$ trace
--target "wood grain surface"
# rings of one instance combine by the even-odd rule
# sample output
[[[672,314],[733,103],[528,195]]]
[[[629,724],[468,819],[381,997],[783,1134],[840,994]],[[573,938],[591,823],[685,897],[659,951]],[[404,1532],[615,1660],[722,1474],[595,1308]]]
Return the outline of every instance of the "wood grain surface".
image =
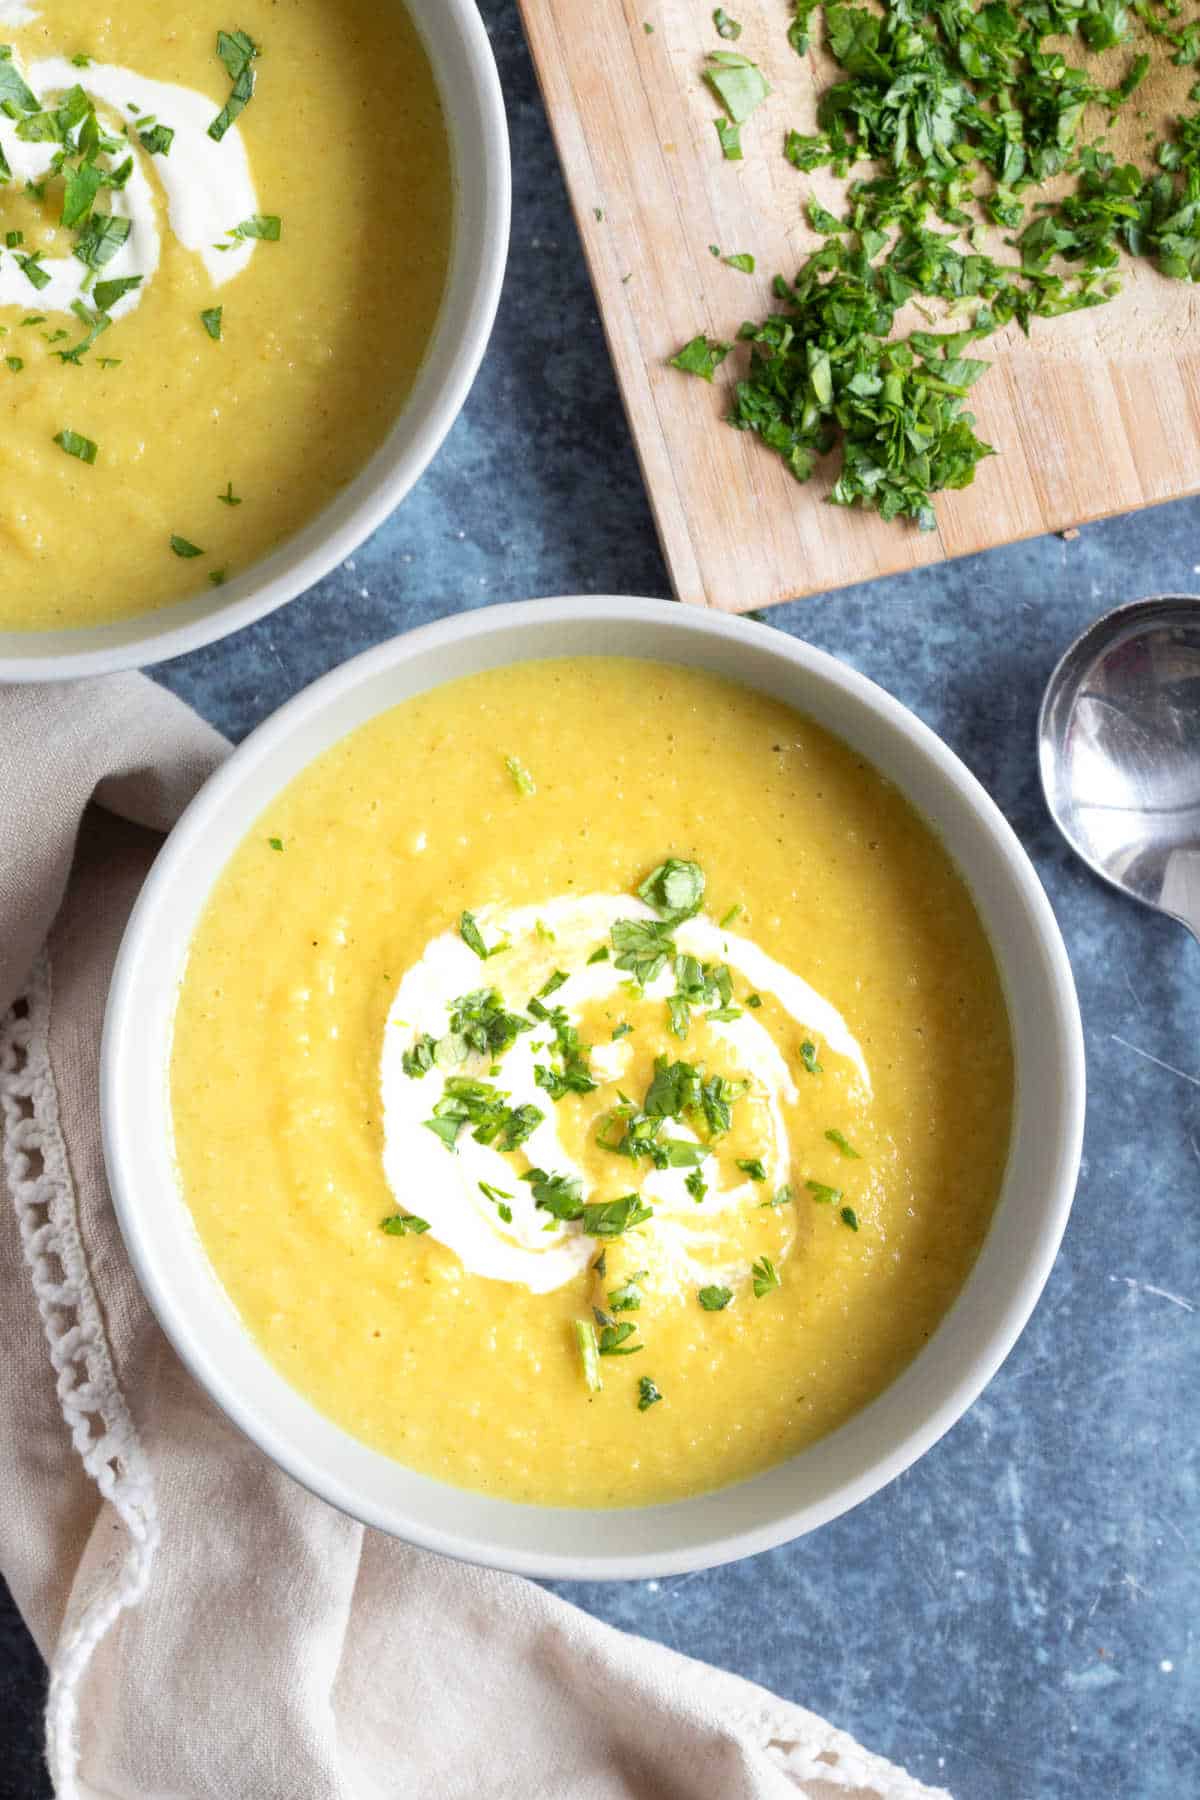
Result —
[[[1124,272],[1125,291],[1102,309],[1035,324],[1028,340],[1013,326],[973,352],[995,362],[970,396],[980,435],[999,452],[980,466],[974,487],[937,499],[938,530],[930,532],[826,503],[834,459],[804,487],[753,437],[721,422],[745,352],[735,348],[712,386],[668,368],[667,358],[699,331],[730,340],[741,321],[770,311],[769,283],[776,271],[792,274],[819,241],[804,218],[811,193],[836,210],[839,185],[825,172],[801,175],[781,155],[786,128],[814,131],[816,100],[832,68],[818,48],[802,59],[787,46],[788,0],[743,0],[729,7],[744,27],[736,48],[760,64],[774,91],[743,128],[744,161],[725,161],[712,123],[720,108],[701,79],[706,52],[721,48],[707,0],[521,0],[524,21],[587,255],[611,352],[677,596],[683,601],[743,612],[1200,490],[1200,316],[1194,289],[1139,265]],[[1184,109],[1195,70],[1171,70],[1163,58],[1111,145],[1120,152],[1142,154],[1147,132]],[[709,248],[755,255],[754,276],[728,269]]]

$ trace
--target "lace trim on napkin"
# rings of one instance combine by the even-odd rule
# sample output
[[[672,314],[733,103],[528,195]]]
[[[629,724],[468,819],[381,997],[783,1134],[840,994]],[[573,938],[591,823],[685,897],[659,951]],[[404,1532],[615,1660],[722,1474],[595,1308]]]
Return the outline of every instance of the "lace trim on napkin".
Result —
[[[118,1382],[81,1239],[74,1188],[59,1119],[58,1096],[47,1050],[52,984],[49,961],[44,951],[34,964],[25,997],[0,1024],[0,1117],[3,1121],[3,1172],[12,1198],[55,1373],[58,1398],[74,1444],[87,1471],[126,1529],[127,1539],[73,1593],[51,1666],[47,1716],[47,1758],[59,1800],[76,1797],[76,1725],[79,1687],[93,1652],[122,1610],[137,1603],[146,1591],[159,1530],[152,1476]]]

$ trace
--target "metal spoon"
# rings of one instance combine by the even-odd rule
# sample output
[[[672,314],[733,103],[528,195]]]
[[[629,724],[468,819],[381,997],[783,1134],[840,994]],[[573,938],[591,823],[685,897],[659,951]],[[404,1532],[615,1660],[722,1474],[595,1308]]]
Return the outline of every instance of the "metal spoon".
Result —
[[[1039,716],[1039,759],[1042,785],[1049,811],[1070,845],[1096,873],[1123,892],[1185,924],[1200,940],[1200,598],[1163,596],[1128,603],[1101,617],[1067,650],[1050,677]]]

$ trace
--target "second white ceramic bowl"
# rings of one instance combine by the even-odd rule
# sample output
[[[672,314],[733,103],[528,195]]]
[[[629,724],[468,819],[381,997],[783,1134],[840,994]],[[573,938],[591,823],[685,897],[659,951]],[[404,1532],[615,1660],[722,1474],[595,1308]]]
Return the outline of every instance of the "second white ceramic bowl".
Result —
[[[886,693],[836,660],[769,627],[663,602],[595,597],[531,602],[457,616],[371,650],[306,689],[247,739],[191,805],[156,862],[130,921],[115,971],[102,1056],[102,1114],[109,1176],[126,1244],[150,1303],[185,1363],[234,1422],[298,1480],[351,1515],[432,1550],[541,1577],[641,1577],[690,1570],[765,1549],[816,1527],[862,1500],[906,1468],[960,1417],[1009,1352],[1047,1279],[1069,1211],[1079,1163],[1084,1099],[1083,1039],[1070,968],[1052,912],[1025,853],[995,805],[946,745]],[[849,743],[895,782],[936,830],[968,882],[996,953],[1013,1028],[1017,1081],[1013,1142],[1003,1190],[984,1246],[959,1298],[925,1349],[876,1401],[836,1432],[786,1463],[748,1482],[684,1502],[629,1510],[588,1512],[520,1505],[449,1487],[405,1468],[347,1435],[287,1384],[255,1346],[210,1267],[181,1194],[174,1166],[167,1076],[174,1007],[188,947],[209,891],[229,856],[272,797],[308,762],[377,713],[446,680],[526,659],[615,653],[712,670],[792,705]]]
[[[503,101],[489,41],[473,0],[402,0],[425,42],[440,95],[450,141],[455,209],[450,266],[437,323],[414,387],[387,439],[356,478],[316,518],[267,557],[220,587],[137,617],[104,625],[40,632],[0,631],[0,683],[72,679],[157,662],[195,649],[248,624],[307,590],[353,551],[403,499],[431,461],[463,405],[487,345],[499,299],[508,247],[511,191],[509,148]]]

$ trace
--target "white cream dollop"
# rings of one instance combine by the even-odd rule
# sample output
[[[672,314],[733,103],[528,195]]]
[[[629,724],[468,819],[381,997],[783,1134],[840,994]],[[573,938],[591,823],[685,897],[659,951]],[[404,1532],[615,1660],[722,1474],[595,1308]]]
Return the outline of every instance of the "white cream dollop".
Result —
[[[617,991],[629,977],[609,960],[586,961],[619,919],[655,917],[648,907],[626,895],[563,896],[534,907],[480,911],[477,920],[487,942],[507,941],[509,950],[484,964],[454,931],[434,937],[400,981],[385,1029],[380,1071],[386,1178],[402,1210],[418,1214],[470,1273],[524,1285],[537,1294],[556,1289],[583,1272],[596,1253],[596,1240],[536,1208],[530,1185],[515,1177],[511,1159],[462,1130],[453,1153],[425,1125],[455,1072],[489,1080],[488,1058],[412,1078],[403,1070],[403,1056],[422,1034],[445,1035],[451,1003],[470,991],[494,984],[516,1012],[557,968],[569,973],[550,1001],[578,1025],[583,1008]],[[724,962],[755,990],[772,994],[790,1018],[854,1064],[866,1092],[871,1084],[863,1052],[839,1012],[812,987],[749,940],[700,915],[676,927],[675,948],[706,962]],[[703,1252],[719,1234],[719,1215],[728,1208],[759,1205],[764,1188],[748,1179],[722,1188],[709,1157],[701,1170],[710,1189],[699,1204],[687,1190],[685,1168],[654,1169],[635,1183],[652,1207],[657,1256],[682,1280],[717,1278],[719,1271]],[[744,1008],[736,1019],[707,1023],[765,1107],[769,1140],[762,1152],[770,1186],[786,1182],[791,1154],[780,1103],[795,1100],[796,1089],[785,1057],[754,1011]],[[545,1115],[522,1147],[534,1166],[584,1181],[583,1199],[589,1198],[584,1172],[560,1140],[554,1102],[535,1084],[534,1065],[550,1057],[532,1046],[549,1038],[549,1029],[523,1033],[503,1056],[496,1082],[513,1107],[531,1103]],[[592,1046],[592,1073],[603,1082],[618,1082],[631,1053],[627,1038]],[[645,993],[664,1000],[675,988],[670,962]],[[479,1182],[504,1192],[513,1218],[506,1224]],[[694,1138],[686,1123],[671,1122],[671,1137]]]
[[[200,255],[212,284],[220,286],[242,271],[254,253],[254,241],[228,237],[228,232],[257,212],[257,198],[245,147],[236,124],[217,143],[206,134],[219,108],[210,97],[180,85],[153,80],[118,65],[91,64],[80,69],[65,58],[54,56],[21,69],[23,79],[43,104],[49,106],[77,83],[102,111],[101,123],[112,131],[114,118],[130,128],[129,147],[134,166],[126,187],[106,194],[113,213],[132,222],[128,239],[97,275],[100,281],[140,275],[141,283],[107,309],[114,319],[136,307],[159,266],[161,246],[155,183],[163,190],[170,230],[183,247]],[[50,282],[36,290],[9,250],[0,255],[0,305],[17,305],[41,312],[69,312],[73,301],[90,302],[82,286],[88,270],[69,250],[63,257],[47,256],[40,263]],[[16,183],[43,179],[59,146],[53,143],[27,143],[16,135],[16,121],[0,113],[0,143]],[[143,119],[151,118],[173,130],[174,138],[166,156],[146,153],[136,134]]]

